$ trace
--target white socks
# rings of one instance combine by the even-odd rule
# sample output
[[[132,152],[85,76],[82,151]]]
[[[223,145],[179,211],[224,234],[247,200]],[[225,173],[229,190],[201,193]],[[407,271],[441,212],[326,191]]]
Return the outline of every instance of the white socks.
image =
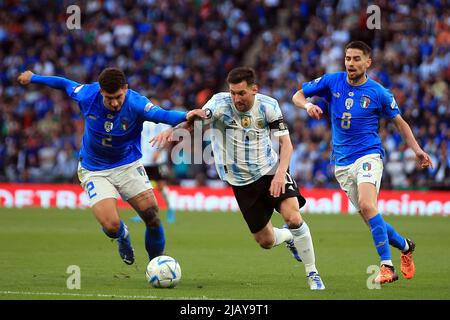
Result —
[[[302,225],[296,229],[289,229],[293,236],[294,242],[295,247],[296,247],[305,267],[306,275],[309,275],[310,272],[317,272],[315,265],[315,257],[313,244],[311,235],[309,229],[308,225],[303,221]]]
[[[293,239],[293,236],[289,229],[284,229],[286,228],[281,229],[273,227],[273,229],[275,240],[273,247],[280,245],[282,243],[290,240]]]

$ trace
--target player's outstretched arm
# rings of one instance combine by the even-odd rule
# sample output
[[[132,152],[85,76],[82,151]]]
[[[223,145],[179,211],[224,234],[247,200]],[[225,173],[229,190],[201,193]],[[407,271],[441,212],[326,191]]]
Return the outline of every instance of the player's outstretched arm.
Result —
[[[429,155],[425,152],[422,149],[418,144],[414,136],[410,127],[406,122],[401,116],[402,115],[398,115],[393,118],[395,124],[406,143],[414,152],[421,168],[433,167],[432,161]]]
[[[303,90],[298,90],[294,95],[292,99],[293,102],[296,107],[302,108],[306,110],[309,116],[315,119],[319,120],[322,116],[323,112],[321,108],[318,106],[310,102],[308,102],[303,92]]]
[[[35,74],[29,70],[28,70],[18,75],[18,82],[22,85],[27,85],[31,83],[43,84],[53,88],[58,89],[65,90],[69,94],[72,92],[74,88],[80,85],[80,84],[76,82],[62,77],[52,76],[43,76]]]

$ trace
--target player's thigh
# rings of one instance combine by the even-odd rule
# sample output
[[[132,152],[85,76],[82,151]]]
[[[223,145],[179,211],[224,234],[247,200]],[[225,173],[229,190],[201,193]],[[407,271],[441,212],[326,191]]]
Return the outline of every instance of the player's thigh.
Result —
[[[95,203],[92,207],[92,211],[94,215],[97,220],[106,230],[110,231],[114,231],[119,229],[120,225],[120,219],[119,214],[117,208],[117,199],[113,198],[107,198]]]
[[[290,228],[297,227],[303,222],[300,212],[299,204],[298,199],[297,197],[291,197],[283,200],[281,202],[279,206],[279,211],[283,218],[285,222]]]
[[[341,189],[345,192],[348,198],[355,208],[359,211],[358,196],[358,187],[355,175],[352,170],[352,166],[335,166],[335,177],[339,184]]]
[[[360,212],[366,221],[378,213],[377,204],[377,190],[375,185],[371,183],[367,182],[363,182],[358,185],[358,203],[360,210]]]
[[[113,183],[114,183],[123,199],[127,201],[149,190],[152,190],[152,186],[150,181],[142,164],[138,161],[137,161],[127,166],[124,166],[115,170],[112,176]],[[141,202],[145,199],[146,201],[150,201],[151,197],[142,196],[143,199],[139,201],[131,201],[134,203]],[[148,192],[145,194],[149,195],[153,193]]]
[[[271,219],[274,209],[274,205],[267,194],[267,190],[269,190],[271,180],[269,176],[264,176],[257,181],[248,185],[242,186],[231,186],[241,212],[248,227],[253,235],[264,229]]]
[[[88,198],[90,208],[94,208],[95,204],[105,199],[118,199],[120,196],[116,188],[110,180],[109,178],[110,170],[98,171],[90,171],[86,169],[79,166],[78,171],[78,176],[82,187],[85,191]]]
[[[372,154],[363,157],[359,159],[355,164],[356,178],[357,184],[359,185],[363,183],[368,183],[374,185],[377,193],[378,193],[380,188],[383,170],[383,163],[379,154]]]

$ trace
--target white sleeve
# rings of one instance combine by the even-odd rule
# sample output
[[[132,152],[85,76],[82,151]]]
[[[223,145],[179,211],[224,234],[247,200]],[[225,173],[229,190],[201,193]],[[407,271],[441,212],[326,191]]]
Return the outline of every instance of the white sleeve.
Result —
[[[216,94],[210,98],[210,99],[202,108],[202,110],[205,110],[207,118],[203,120],[204,125],[209,124],[214,121],[217,117]]]

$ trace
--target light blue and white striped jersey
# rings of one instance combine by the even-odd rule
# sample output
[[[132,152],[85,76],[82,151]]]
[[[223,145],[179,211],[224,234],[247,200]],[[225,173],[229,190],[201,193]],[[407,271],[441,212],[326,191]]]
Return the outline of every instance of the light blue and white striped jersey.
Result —
[[[274,135],[279,136],[289,134],[287,127],[283,124],[283,117],[278,103],[274,98],[261,94],[256,94],[253,107],[248,112],[240,112],[235,107],[229,92],[217,93],[201,108],[206,110],[208,118],[204,120],[204,124],[211,124],[211,141],[215,164],[219,177],[233,186],[243,186],[256,181],[276,167],[278,163],[278,153],[272,148],[271,133],[270,128],[275,130]]]

